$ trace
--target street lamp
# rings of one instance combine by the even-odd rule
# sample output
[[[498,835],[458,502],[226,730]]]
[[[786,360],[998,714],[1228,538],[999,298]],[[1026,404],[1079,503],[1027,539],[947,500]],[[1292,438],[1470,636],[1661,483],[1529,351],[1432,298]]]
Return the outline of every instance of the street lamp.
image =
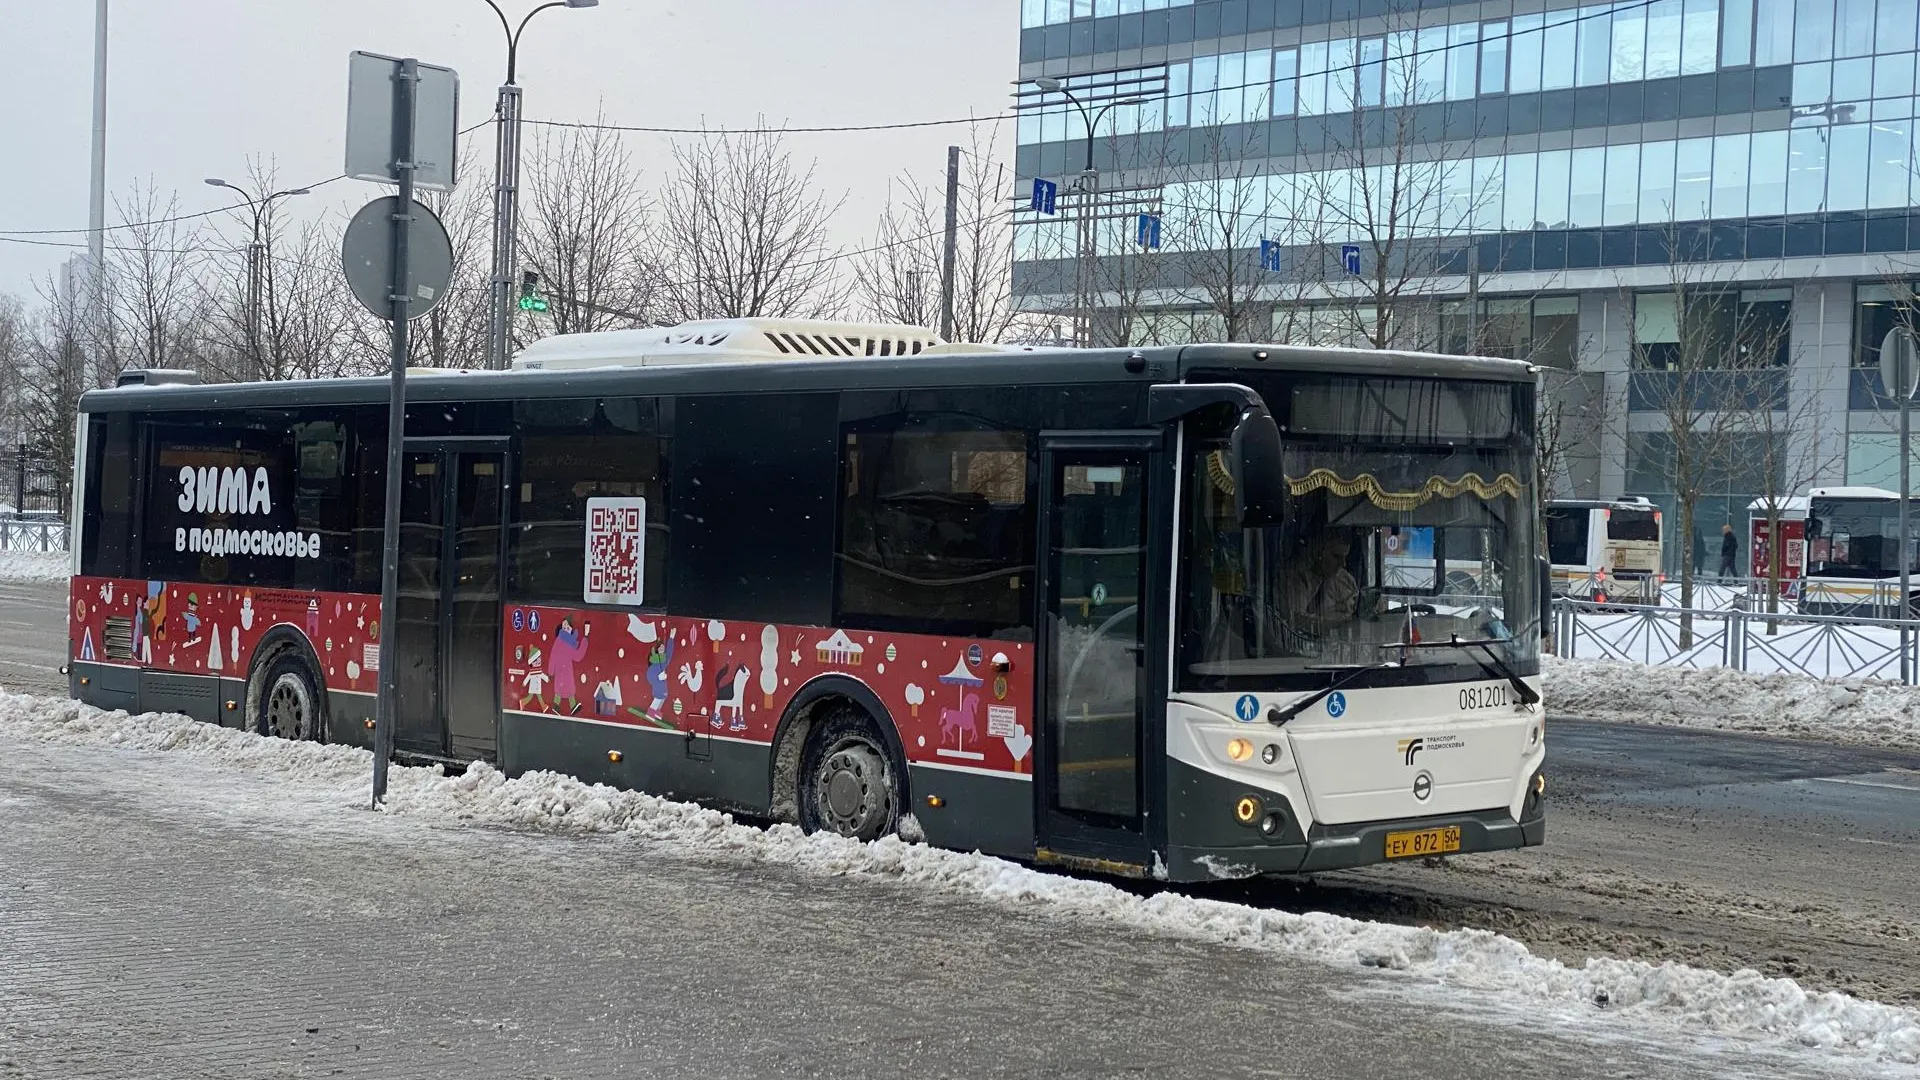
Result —
[[[267,374],[264,368],[260,330],[265,255],[261,237],[262,221],[274,200],[311,193],[309,188],[293,188],[270,193],[257,199],[238,186],[219,178],[207,178],[204,182],[211,186],[228,189],[239,196],[248,205],[252,218],[252,230],[246,265],[246,321],[249,352],[255,377],[264,379]]]
[[[598,0],[556,0],[536,6],[514,28],[494,0],[484,0],[500,20],[508,44],[505,82],[500,86],[497,102],[496,185],[493,228],[488,367],[506,369],[514,272],[521,105],[521,91],[516,83],[517,51],[520,36],[533,17],[550,8],[590,8],[598,5]]]
[[[1081,114],[1086,130],[1086,149],[1085,164],[1080,178],[1070,190],[1081,195],[1080,211],[1076,221],[1076,283],[1077,305],[1080,309],[1075,321],[1075,345],[1088,348],[1092,342],[1093,303],[1092,289],[1097,248],[1094,221],[1098,212],[1099,173],[1095,163],[1095,142],[1098,125],[1108,111],[1116,107],[1145,104],[1148,99],[1141,97],[1116,98],[1091,109],[1067,88],[1059,78],[1041,76],[1029,80],[1044,92],[1061,94]]]

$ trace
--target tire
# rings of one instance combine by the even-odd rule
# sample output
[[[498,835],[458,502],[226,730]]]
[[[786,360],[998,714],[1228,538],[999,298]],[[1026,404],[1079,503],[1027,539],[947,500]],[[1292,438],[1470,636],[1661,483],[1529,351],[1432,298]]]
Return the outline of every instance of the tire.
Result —
[[[263,678],[254,729],[258,734],[298,741],[321,741],[324,730],[324,700],[318,689],[310,667],[298,651],[288,649],[277,654],[268,665]]]
[[[856,706],[844,705],[833,709],[811,733],[803,751],[797,795],[801,828],[807,833],[828,832],[868,842],[895,831],[905,809],[904,772],[872,718]]]

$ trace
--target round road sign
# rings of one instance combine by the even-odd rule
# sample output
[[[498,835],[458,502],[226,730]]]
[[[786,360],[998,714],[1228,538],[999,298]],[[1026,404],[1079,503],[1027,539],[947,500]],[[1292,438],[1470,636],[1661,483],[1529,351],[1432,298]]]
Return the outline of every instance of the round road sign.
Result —
[[[378,317],[391,318],[392,246],[391,223],[399,205],[398,196],[384,196],[367,203],[351,219],[342,240],[343,269],[352,293],[363,306]],[[410,321],[426,314],[440,301],[451,278],[453,262],[450,241],[443,225],[427,207],[415,201],[408,236],[407,314]]]

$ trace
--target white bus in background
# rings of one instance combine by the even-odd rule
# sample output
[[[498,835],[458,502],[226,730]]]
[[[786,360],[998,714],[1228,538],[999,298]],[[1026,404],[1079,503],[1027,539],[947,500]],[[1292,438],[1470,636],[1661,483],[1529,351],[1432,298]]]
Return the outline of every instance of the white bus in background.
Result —
[[[1663,519],[1661,511],[1645,497],[1625,497],[1613,500],[1551,500],[1545,508],[1545,528],[1549,559],[1552,565],[1554,595],[1628,603],[1658,604],[1662,582]]]

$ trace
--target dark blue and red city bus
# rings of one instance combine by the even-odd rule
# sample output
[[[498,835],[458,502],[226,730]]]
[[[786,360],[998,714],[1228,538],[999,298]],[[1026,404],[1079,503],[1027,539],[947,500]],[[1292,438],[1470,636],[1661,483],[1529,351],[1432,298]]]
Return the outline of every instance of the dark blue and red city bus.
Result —
[[[397,610],[380,610],[387,381],[383,378],[200,386],[186,373],[133,371],[81,400],[69,665],[72,695],[102,708],[167,712],[281,737],[371,746],[381,634],[397,634],[400,760],[552,770],[867,839],[898,831],[940,846],[1175,880],[1333,869],[1404,857],[1522,847],[1544,839],[1533,376],[1524,364],[1494,359],[1258,345],[1040,351],[945,345],[914,329],[748,320],[548,339],[501,372],[419,372],[410,380]]]

